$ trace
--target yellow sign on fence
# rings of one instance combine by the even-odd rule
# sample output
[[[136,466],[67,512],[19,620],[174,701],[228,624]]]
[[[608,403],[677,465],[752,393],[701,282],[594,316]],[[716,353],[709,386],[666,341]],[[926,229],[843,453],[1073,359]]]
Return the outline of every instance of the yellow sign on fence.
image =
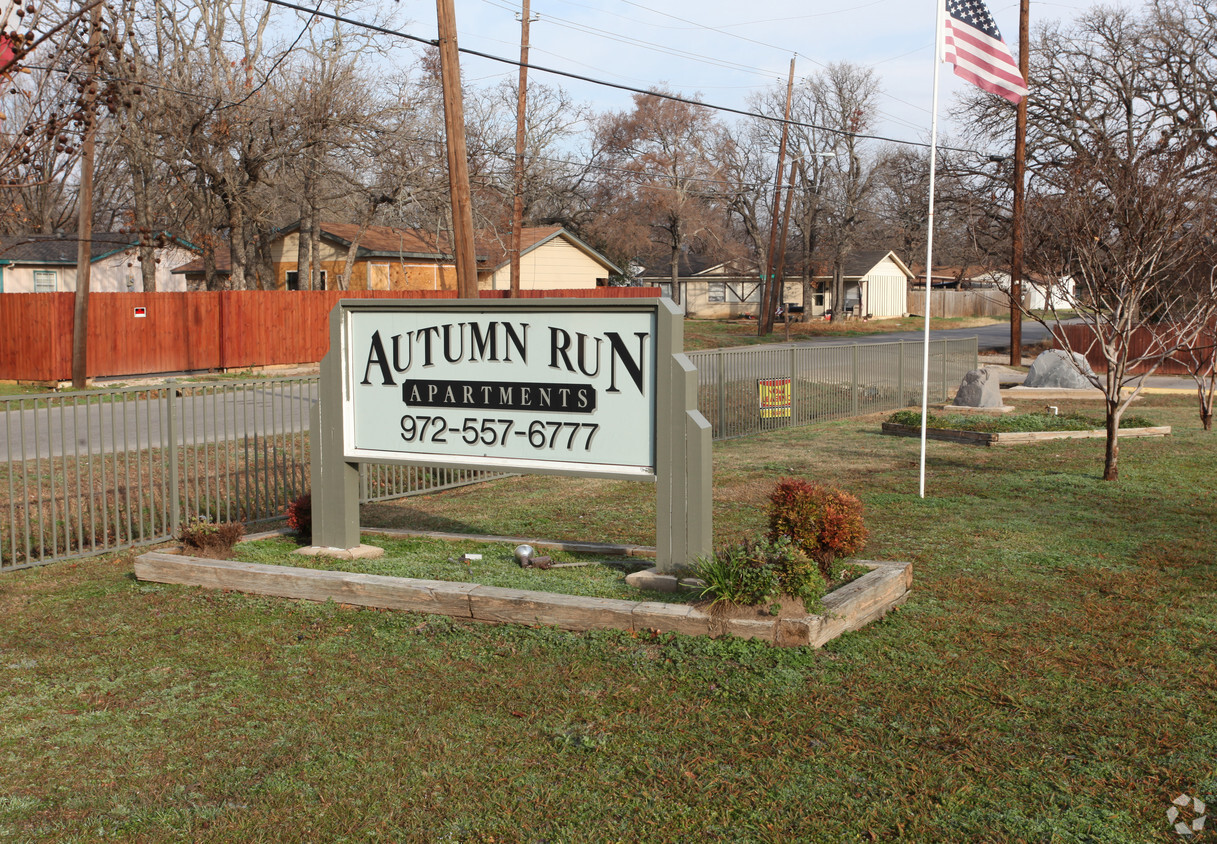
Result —
[[[792,384],[790,378],[778,378],[776,379],[758,379],[758,392],[760,415],[762,419],[790,418],[792,414]]]

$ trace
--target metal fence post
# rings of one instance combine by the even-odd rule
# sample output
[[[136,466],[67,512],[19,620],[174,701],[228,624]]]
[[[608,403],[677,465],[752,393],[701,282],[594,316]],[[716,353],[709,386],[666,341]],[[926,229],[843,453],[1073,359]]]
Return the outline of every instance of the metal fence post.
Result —
[[[714,356],[717,379],[717,412],[715,416],[716,436],[721,438],[726,436],[726,417],[727,413],[726,400],[725,356],[721,351],[717,351]]]
[[[181,521],[181,507],[179,481],[178,424],[177,389],[172,378],[166,385],[167,417],[167,431],[166,435],[169,458],[168,469],[170,496],[169,504],[170,510],[170,534],[175,537],[180,533]]]
[[[905,406],[905,358],[904,341],[900,339],[898,353],[899,357],[898,362],[898,392],[896,405],[898,409]]]
[[[798,371],[797,362],[797,347],[792,346],[790,349],[790,401],[791,405],[789,426],[797,425],[798,415],[798,404],[796,399],[798,382],[797,375]]]
[[[859,395],[860,389],[858,375],[858,344],[852,344],[852,379],[851,402],[851,415],[858,415],[859,411]]]
[[[948,350],[947,345],[949,341],[945,339],[943,341],[942,374],[942,391],[941,396],[945,401],[949,398],[947,394],[949,389],[947,380],[948,360]]]

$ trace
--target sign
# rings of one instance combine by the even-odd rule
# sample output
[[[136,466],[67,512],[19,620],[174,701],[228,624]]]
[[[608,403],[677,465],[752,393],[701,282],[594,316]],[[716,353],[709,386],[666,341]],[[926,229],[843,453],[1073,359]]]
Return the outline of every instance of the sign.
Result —
[[[133,310],[133,318],[147,318],[147,307],[135,307]]]
[[[778,378],[776,379],[758,379],[758,395],[761,419],[790,418],[792,414],[792,383],[790,378]]]
[[[683,323],[679,311],[668,299],[414,300],[357,299],[340,301],[330,314],[330,348],[321,363],[320,391],[311,413],[313,540],[318,552],[358,550],[360,463],[381,463],[639,480],[656,487],[656,569],[675,573],[712,550],[711,427],[697,408],[698,371],[683,353]]]
[[[531,308],[531,312],[493,307],[444,303],[447,307],[400,307],[346,311],[347,354],[344,375],[345,455],[349,460],[419,463],[441,460],[450,465],[530,471],[592,469],[602,474],[651,475],[655,470],[655,405],[656,317],[654,307]]]

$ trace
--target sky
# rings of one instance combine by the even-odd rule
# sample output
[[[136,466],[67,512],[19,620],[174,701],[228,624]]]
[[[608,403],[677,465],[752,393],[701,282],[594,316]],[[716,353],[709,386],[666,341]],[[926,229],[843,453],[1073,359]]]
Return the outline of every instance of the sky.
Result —
[[[753,93],[785,84],[792,55],[796,56],[795,80],[812,75],[831,62],[848,61],[875,69],[881,83],[878,121],[871,132],[900,140],[928,142],[931,123],[935,5],[933,0],[749,0],[744,3],[715,0],[532,0],[531,63],[643,89],[661,85],[685,95],[697,94],[706,103],[744,109]],[[518,0],[455,0],[459,47],[518,60],[520,31]],[[632,102],[630,93],[534,71],[529,78],[557,84],[598,111],[628,109]],[[436,36],[436,6],[431,0],[398,0],[393,5],[401,30],[430,40]],[[463,54],[461,75],[466,84],[484,85],[516,75],[514,67]],[[1031,23],[1070,18],[1091,5],[1090,0],[1031,3]],[[940,71],[940,134],[951,134],[949,112],[956,92],[967,86],[945,64]],[[1013,53],[1018,33],[1018,0],[993,0],[989,7]]]

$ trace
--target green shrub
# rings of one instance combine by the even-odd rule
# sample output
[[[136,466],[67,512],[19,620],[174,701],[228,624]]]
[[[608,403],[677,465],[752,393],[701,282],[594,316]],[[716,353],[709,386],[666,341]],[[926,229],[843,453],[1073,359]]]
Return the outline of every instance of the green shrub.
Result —
[[[711,599],[711,604],[763,605],[771,602],[782,594],[801,598],[807,607],[824,595],[826,586],[818,566],[787,537],[775,539],[750,541],[718,550],[712,557],[700,559],[695,567],[696,575],[706,583],[701,596]]]
[[[769,538],[774,541],[787,536],[796,547],[816,562],[825,581],[832,582],[839,571],[838,558],[852,556],[864,548],[867,537],[861,502],[854,496],[840,490],[810,483],[796,478],[784,478],[778,482],[770,497],[769,522]]]
[[[244,535],[244,525],[238,522],[214,522],[196,517],[190,520],[182,527],[178,538],[188,550],[202,555],[220,558],[225,558],[230,555],[233,547]]]

